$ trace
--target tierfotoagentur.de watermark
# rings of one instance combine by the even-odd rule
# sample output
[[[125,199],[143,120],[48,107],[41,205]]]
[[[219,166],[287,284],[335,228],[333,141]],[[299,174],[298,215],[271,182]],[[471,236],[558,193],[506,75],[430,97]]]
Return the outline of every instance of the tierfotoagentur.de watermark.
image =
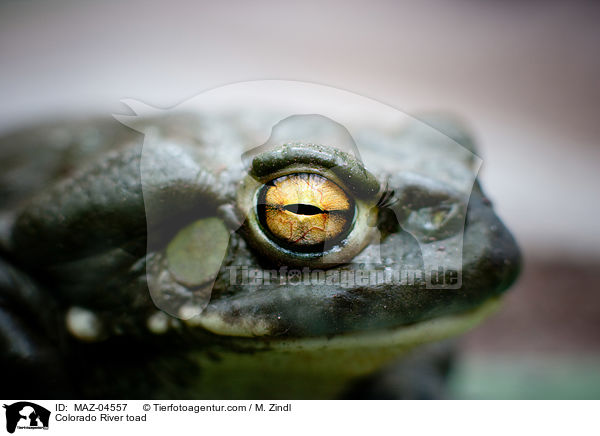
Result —
[[[300,269],[284,267],[277,269],[270,269],[254,268],[246,266],[228,266],[224,268],[229,272],[229,285],[239,285],[260,287],[285,285],[294,286],[302,285],[311,286],[338,286],[344,288],[367,286],[375,286],[384,284],[407,285],[413,285],[421,283],[428,286],[454,286],[460,281],[459,271],[453,270],[444,270],[441,266],[437,270],[427,271],[420,269],[395,269],[390,267],[357,269],[311,269],[307,267]]]

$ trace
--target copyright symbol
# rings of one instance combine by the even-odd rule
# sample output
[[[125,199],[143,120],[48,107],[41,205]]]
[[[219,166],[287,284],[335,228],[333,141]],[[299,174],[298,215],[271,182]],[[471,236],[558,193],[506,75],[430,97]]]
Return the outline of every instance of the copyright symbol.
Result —
[[[143,406],[143,410],[146,411],[150,411],[151,407],[150,404],[144,404]]]

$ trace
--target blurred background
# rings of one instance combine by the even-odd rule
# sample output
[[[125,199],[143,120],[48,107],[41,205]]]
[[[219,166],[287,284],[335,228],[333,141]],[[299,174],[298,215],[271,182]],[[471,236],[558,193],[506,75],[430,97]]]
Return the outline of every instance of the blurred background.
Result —
[[[429,0],[417,2],[379,1],[284,2],[266,1],[179,2],[47,1],[21,0],[0,2],[0,133],[50,118],[128,112],[119,100],[130,97],[156,106],[171,107],[205,90],[226,84],[255,79],[283,79],[313,82],[341,88],[387,103],[412,115],[434,110],[449,110],[467,120],[477,140],[484,163],[480,178],[498,213],[519,240],[525,260],[521,279],[508,295],[502,312],[463,338],[461,355],[451,382],[451,395],[460,398],[600,398],[600,287],[596,281],[600,272],[600,210],[598,190],[600,183],[600,55],[600,2]]]

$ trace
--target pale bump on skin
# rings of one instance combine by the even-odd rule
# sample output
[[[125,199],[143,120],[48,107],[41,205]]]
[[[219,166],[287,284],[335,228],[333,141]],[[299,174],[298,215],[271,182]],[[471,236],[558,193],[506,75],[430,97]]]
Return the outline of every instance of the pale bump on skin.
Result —
[[[103,327],[99,318],[91,311],[87,309],[75,306],[72,306],[67,312],[65,317],[66,327],[70,334],[81,341],[92,342],[102,339],[103,335]]]
[[[208,313],[205,312],[183,321],[188,325],[194,327],[198,326],[218,335],[238,337],[258,337],[270,334],[272,326],[265,320],[260,319],[256,320],[244,319],[239,319],[234,322],[228,321],[218,314],[214,313]]]
[[[191,304],[185,304],[181,306],[179,310],[178,317],[183,320],[186,321],[193,318],[197,315],[201,313],[203,311],[203,307],[197,305]]]
[[[266,187],[265,201],[265,224],[274,236],[288,243],[303,246],[309,246],[319,244],[339,237],[349,225],[351,220],[349,216],[352,206],[350,198],[337,184],[321,176],[314,174],[293,174],[275,179],[270,186]],[[313,209],[308,213],[298,210],[297,205],[305,207],[309,206]]]
[[[150,316],[147,320],[147,327],[149,331],[155,334],[163,334],[167,332],[169,328],[169,318],[164,312],[158,311]]]

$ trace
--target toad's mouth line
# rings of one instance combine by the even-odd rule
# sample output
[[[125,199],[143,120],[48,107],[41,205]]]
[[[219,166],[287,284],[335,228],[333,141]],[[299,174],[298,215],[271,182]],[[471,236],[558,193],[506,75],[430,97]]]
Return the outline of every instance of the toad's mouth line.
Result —
[[[284,339],[265,337],[266,332],[259,326],[254,325],[254,329],[243,328],[226,323],[218,314],[212,314],[196,320],[195,324],[217,335],[226,336],[239,343],[240,347],[247,347],[252,341],[252,348],[257,351],[261,349],[285,351],[317,350],[326,348],[330,350],[340,350],[362,348],[375,348],[404,346],[408,347],[440,340],[457,335],[473,327],[498,310],[501,305],[502,297],[491,297],[475,309],[457,314],[442,316],[413,324],[384,329],[353,333],[342,334],[331,337],[289,338]]]

